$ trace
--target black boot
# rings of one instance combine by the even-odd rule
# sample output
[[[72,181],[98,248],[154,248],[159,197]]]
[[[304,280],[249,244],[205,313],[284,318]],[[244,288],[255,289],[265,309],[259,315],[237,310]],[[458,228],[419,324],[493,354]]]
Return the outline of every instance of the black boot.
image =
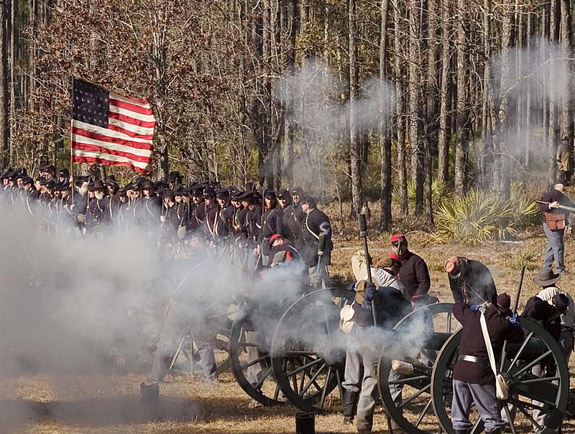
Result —
[[[359,397],[359,392],[355,392],[346,390],[344,394],[343,412],[344,418],[344,424],[352,424],[357,410],[357,405]]]

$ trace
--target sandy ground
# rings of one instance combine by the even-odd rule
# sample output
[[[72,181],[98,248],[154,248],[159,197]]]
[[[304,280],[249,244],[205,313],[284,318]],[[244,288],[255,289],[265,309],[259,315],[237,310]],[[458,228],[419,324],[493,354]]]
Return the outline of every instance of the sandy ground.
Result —
[[[193,377],[177,377],[161,387],[161,405],[151,408],[140,403],[139,384],[144,377],[140,375],[111,375],[67,376],[51,374],[15,376],[0,378],[0,433],[295,433],[295,415],[297,410],[289,406],[274,408],[247,408],[250,400],[237,385],[230,373],[225,373],[217,383],[207,383]],[[425,233],[410,233],[410,248],[427,259],[432,278],[432,292],[443,301],[451,301],[446,277],[442,269],[445,259],[452,255],[459,255],[481,260],[490,267],[500,292],[515,294],[522,262],[529,266],[521,298],[521,306],[529,296],[536,293],[537,289],[530,279],[540,265],[545,239],[538,234],[526,236],[522,242],[506,243],[489,243],[473,248],[454,245],[442,245],[430,243]],[[351,282],[351,271],[348,265],[352,254],[361,248],[360,241],[341,238],[336,243],[337,249],[333,258],[332,272],[339,282]],[[342,425],[340,414],[316,416],[316,429],[318,433],[355,432],[355,428]],[[387,236],[371,241],[371,254],[386,253],[389,247]],[[567,239],[566,264],[575,271],[574,239]],[[375,432],[386,432],[385,419],[380,408],[376,416]],[[569,274],[560,282],[562,288],[574,294],[573,274]],[[564,432],[575,432],[575,424],[568,423]]]

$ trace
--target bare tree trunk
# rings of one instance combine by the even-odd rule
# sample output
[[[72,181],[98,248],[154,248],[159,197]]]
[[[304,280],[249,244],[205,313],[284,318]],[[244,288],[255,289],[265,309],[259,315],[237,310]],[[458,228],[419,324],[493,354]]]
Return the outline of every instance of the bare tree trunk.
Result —
[[[551,182],[554,182],[556,173],[556,167],[555,158],[558,141],[557,138],[558,132],[558,118],[557,95],[551,95],[549,103],[548,142],[549,150],[549,177]],[[559,26],[557,20],[559,5],[559,0],[551,0],[550,11],[550,42],[553,43],[558,40],[559,30]],[[550,89],[551,94],[554,87],[554,77],[550,74],[548,77],[548,84],[547,89]],[[552,61],[551,71],[556,70],[557,65],[557,61]]]
[[[481,160],[481,183],[483,188],[486,188],[493,183],[493,131],[494,125],[491,123],[492,111],[490,96],[492,86],[491,81],[491,18],[491,0],[484,0],[483,7],[483,53],[486,60],[484,67],[483,80],[482,122],[482,132],[483,148]]]
[[[513,0],[507,0],[504,4],[502,35],[501,64],[501,77],[500,102],[498,114],[499,128],[498,134],[499,148],[501,163],[501,184],[499,188],[505,198],[509,200],[510,194],[510,177],[511,163],[510,154],[507,145],[510,133],[511,99],[510,92],[512,83],[510,57],[510,52],[512,44],[512,28],[514,12]]]
[[[448,113],[450,109],[449,101],[450,77],[451,53],[450,45],[451,27],[451,12],[449,9],[449,0],[446,0],[441,7],[442,30],[441,31],[441,57],[442,61],[441,76],[440,101],[439,118],[438,149],[438,181],[440,184],[447,185],[449,181],[449,152]]]
[[[380,230],[387,232],[390,230],[392,221],[391,202],[392,196],[392,172],[391,137],[388,119],[392,109],[390,105],[390,101],[384,100],[381,103],[382,115],[380,125],[380,138],[379,136],[381,157],[381,192],[380,199],[381,203],[380,218]],[[379,75],[381,80],[387,79],[387,72],[388,54],[387,50],[388,44],[388,28],[389,0],[381,0],[381,21],[380,34],[379,57]]]
[[[12,135],[14,128],[15,99],[16,97],[15,93],[16,89],[15,70],[16,48],[16,24],[15,20],[16,14],[16,10],[18,2],[12,0],[9,1],[10,7],[9,31],[10,35],[10,60],[9,64],[10,82],[10,96],[9,119],[9,128],[10,134],[9,138],[10,156],[10,163],[12,163],[14,159],[14,145]]]
[[[350,110],[349,119],[351,178],[352,206],[352,215],[357,215],[361,209],[363,200],[362,195],[361,164],[360,146],[357,123],[356,101],[358,96],[358,74],[357,51],[357,9],[356,0],[348,0],[349,63],[349,94]]]
[[[296,40],[299,27],[298,4],[298,0],[288,0],[287,5],[287,16],[288,40],[288,48],[286,52],[287,70],[292,77],[295,71],[296,59]],[[284,174],[288,185],[293,186],[294,143],[295,129],[291,119],[294,108],[294,104],[291,99],[286,108],[285,122],[286,124],[284,128],[285,133],[284,140],[285,155]]]
[[[9,9],[10,1],[4,0],[0,6],[0,22],[2,26],[0,34],[0,53],[1,57],[0,74],[0,139],[1,159],[3,166],[7,166],[11,163],[10,133],[9,90],[9,69],[8,48],[10,21]]]
[[[572,85],[573,81],[571,75],[573,70],[572,65],[572,47],[571,16],[571,0],[560,0],[561,15],[560,30],[562,63],[564,68],[566,84],[561,91],[561,99],[562,103],[561,110],[561,119],[560,123],[561,139],[568,138],[571,147],[573,147],[573,120],[572,97]]]
[[[426,93],[427,97],[426,105],[427,111],[425,117],[426,121],[425,125],[424,156],[424,194],[425,214],[428,230],[434,226],[433,211],[433,187],[432,172],[433,170],[432,153],[437,147],[437,127],[438,93],[437,76],[438,72],[437,65],[438,50],[437,37],[438,6],[436,0],[428,0],[427,27],[428,38],[427,85]]]
[[[409,107],[410,131],[409,136],[412,153],[412,181],[415,185],[415,215],[421,215],[423,212],[423,187],[424,175],[423,164],[424,160],[423,137],[423,113],[421,81],[421,63],[423,59],[422,54],[421,45],[422,37],[421,33],[422,27],[422,0],[414,0],[409,2],[410,14],[409,37]]]
[[[467,6],[466,0],[458,0],[457,44],[457,138],[455,158],[455,192],[458,196],[462,196],[466,193],[467,171],[467,164],[469,140],[468,109],[468,94],[467,90],[468,80],[468,60],[465,22]]]
[[[407,178],[406,137],[406,123],[404,117],[405,100],[404,93],[404,82],[405,84],[404,68],[402,57],[404,51],[402,45],[403,38],[402,29],[403,18],[400,0],[394,0],[394,23],[395,29],[394,33],[395,59],[396,106],[396,120],[395,120],[397,135],[397,160],[400,209],[401,215],[407,216],[409,209]]]

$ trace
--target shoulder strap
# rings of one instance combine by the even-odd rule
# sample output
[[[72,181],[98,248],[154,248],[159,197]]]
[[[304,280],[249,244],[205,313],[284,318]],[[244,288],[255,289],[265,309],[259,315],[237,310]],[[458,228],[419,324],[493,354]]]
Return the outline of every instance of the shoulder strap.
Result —
[[[481,311],[480,321],[481,325],[482,333],[484,339],[488,354],[490,365],[495,376],[497,376],[497,371],[495,359],[491,342],[489,336],[485,316],[483,311]]]

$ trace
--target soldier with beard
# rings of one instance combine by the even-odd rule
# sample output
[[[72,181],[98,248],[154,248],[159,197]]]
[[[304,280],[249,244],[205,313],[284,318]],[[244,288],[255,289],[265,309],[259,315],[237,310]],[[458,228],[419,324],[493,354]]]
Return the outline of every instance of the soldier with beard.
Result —
[[[247,206],[247,210],[245,215],[244,228],[246,235],[247,248],[252,252],[248,260],[248,270],[253,271],[259,263],[259,243],[261,231],[261,220],[262,212],[260,202],[261,204],[261,195],[255,191],[251,193],[247,193],[245,200]]]
[[[105,197],[105,186],[102,181],[96,180],[93,186],[94,197],[89,201],[86,217],[86,227],[88,231],[97,232],[101,230],[104,226],[110,222],[108,206],[109,206],[109,202]]]
[[[192,187],[191,194],[191,216],[189,224],[189,230],[193,233],[203,228],[203,224],[205,219],[205,214],[206,210],[203,198],[203,187],[197,184]]]
[[[24,195],[23,198],[23,202],[28,213],[32,216],[35,214],[34,209],[37,202],[37,198],[36,191],[34,188],[34,183],[32,177],[25,177],[22,182]]]
[[[245,209],[242,203],[241,199],[244,193],[240,191],[234,194],[231,198],[231,203],[233,207],[233,212],[231,220],[231,227],[233,231],[234,236],[236,240],[242,235],[242,215],[245,214]]]
[[[163,197],[163,202],[164,210],[160,218],[161,222],[161,237],[163,242],[174,245],[177,240],[177,232],[182,218],[178,214],[178,208],[175,199],[175,194],[171,191],[165,191]]]
[[[225,230],[226,232],[226,236],[229,236],[233,231],[232,227],[234,214],[235,214],[235,208],[230,199],[230,193],[228,189],[224,188],[221,188],[216,191],[216,199],[220,207],[220,215],[219,215],[222,227],[222,231]]]
[[[154,185],[151,181],[147,181],[143,184],[142,191],[143,195],[140,206],[142,223],[146,229],[153,231],[159,224],[162,208],[161,199],[156,194]]]
[[[301,204],[302,189],[298,188],[294,188],[292,191],[291,203],[284,208],[283,215],[283,225],[286,229],[287,236],[291,243],[299,249],[301,250],[303,246],[303,241],[301,239],[305,214],[302,209]],[[285,203],[287,203],[286,193],[281,192],[281,199],[285,199]]]

